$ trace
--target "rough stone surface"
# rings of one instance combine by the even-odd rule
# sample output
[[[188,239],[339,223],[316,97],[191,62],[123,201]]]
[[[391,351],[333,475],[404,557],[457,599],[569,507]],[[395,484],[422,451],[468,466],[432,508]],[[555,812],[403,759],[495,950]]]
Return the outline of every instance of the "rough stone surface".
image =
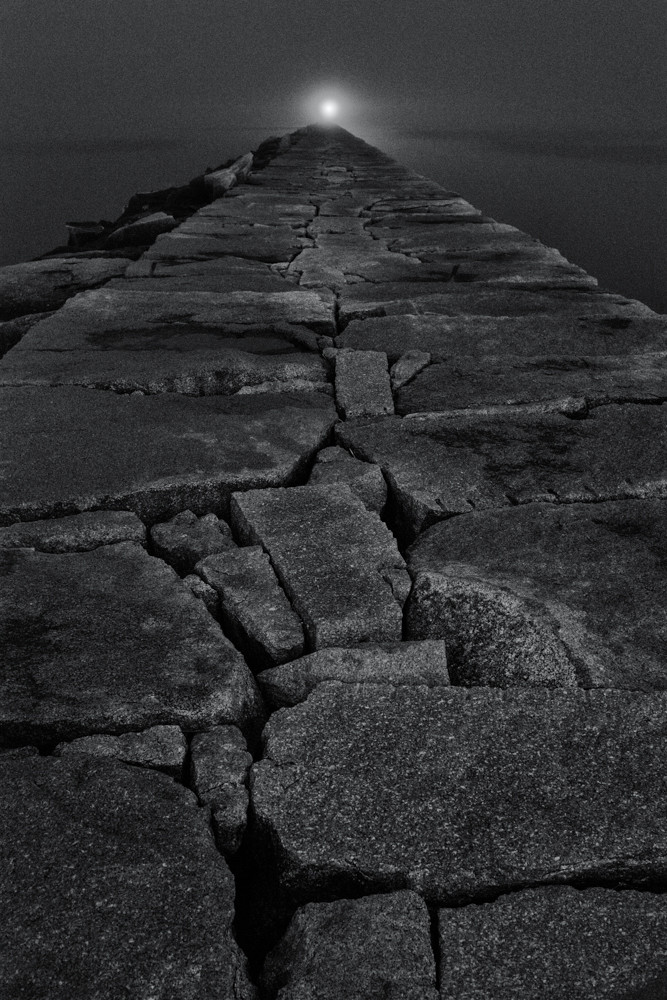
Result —
[[[442,959],[440,993],[441,1000],[515,1000],[519,997],[539,997],[544,1000],[606,1000],[652,996],[657,1000],[667,988],[667,897],[650,893],[618,892],[600,889],[578,890],[562,887],[550,887],[513,894],[486,905],[444,910],[439,912],[439,940]],[[643,993],[655,985],[656,993]]]
[[[304,634],[302,624],[279,583],[268,556],[260,546],[251,546],[208,557],[197,565],[196,571],[217,593],[224,626],[252,665],[258,668],[284,662],[302,655],[304,648]]]
[[[126,733],[119,736],[100,734],[82,737],[69,743],[61,743],[55,749],[54,754],[59,757],[75,754],[84,754],[96,757],[113,758],[127,763],[159,770],[181,780],[188,745],[179,726],[155,726],[140,733]]]
[[[633,501],[556,506],[535,504],[488,512],[476,512],[438,524],[422,535],[410,551],[409,566],[416,579],[406,615],[406,633],[414,638],[445,638],[456,684],[567,684],[647,690],[667,688],[667,582],[664,571],[667,554],[667,500]]]
[[[125,396],[73,387],[53,389],[7,389],[0,391],[0,434],[5,472],[0,488],[0,523],[77,513],[92,508],[132,510],[148,520],[170,517],[187,507],[200,515],[211,511],[224,515],[231,490],[289,483],[325,441],[336,418],[332,401],[320,394],[267,394],[242,396],[189,398],[170,394],[154,396]]]
[[[105,545],[129,540],[145,545],[147,529],[136,515],[128,511],[89,511],[81,514],[41,521],[23,522],[0,528],[0,548],[34,548],[45,553],[58,553],[86,551]]]
[[[667,874],[667,777],[664,766],[667,694],[606,691],[568,691],[395,687],[326,684],[315,690],[304,704],[274,714],[265,730],[265,759],[255,765],[251,794],[259,835],[276,869],[279,887],[291,904],[400,888],[414,888],[432,904],[486,898],[500,892],[536,884],[580,881],[635,886],[664,884]]]
[[[207,259],[229,255],[270,263],[291,261],[302,250],[305,242],[290,226],[256,226],[230,227],[199,235],[178,230],[159,237],[145,255],[145,259],[158,261],[173,259]]]
[[[642,402],[649,403],[662,402],[667,399],[667,353],[641,355],[637,357],[575,357],[571,356],[522,358],[506,356],[481,360],[462,356],[429,367],[396,393],[396,412],[401,415],[427,411],[435,412],[469,408],[559,402],[573,398],[582,399],[591,407],[607,403]]]
[[[239,536],[248,544],[261,544],[268,553],[277,574],[303,624],[310,650],[366,641],[378,642],[401,639],[403,605],[409,589],[409,582],[395,540],[378,516],[369,512],[345,484],[330,486],[308,486],[282,490],[257,490],[235,494],[232,499],[232,522]]]
[[[181,574],[187,574],[192,571],[196,563],[207,556],[235,547],[228,524],[213,514],[207,514],[199,518],[191,511],[187,510],[178,514],[168,522],[154,525],[149,531],[154,554],[168,562]]]
[[[233,938],[234,880],[214,845],[204,817],[193,795],[165,775],[107,760],[76,756],[56,760],[42,757],[2,762],[0,833],[4,863],[0,881],[0,904],[4,914],[12,914],[0,931],[0,978],[6,996],[41,1000],[117,1000],[118,996],[144,997],[253,998],[243,956]]]
[[[435,966],[430,939],[429,914],[422,900],[412,892],[399,892],[393,894],[307,905],[296,913],[280,943],[267,957],[262,978],[263,985],[273,997],[277,993],[281,1000],[429,1000],[436,1000]]]
[[[225,722],[251,727],[261,712],[258,692],[246,665],[206,611],[169,568],[132,543],[121,543],[85,553],[46,555],[26,549],[1,551],[3,646],[1,716],[4,743],[74,739],[79,736],[107,732],[114,734],[174,723],[190,731]]]
[[[352,491],[369,510],[382,514],[387,500],[387,487],[380,468],[376,465],[358,460],[343,448],[332,446],[321,450],[317,455],[309,480],[309,485],[319,485],[337,483],[347,483]]]
[[[390,370],[390,375],[392,390],[397,391],[410,381],[431,363],[431,354],[416,350],[411,350],[401,354],[397,361],[393,364]]]
[[[329,681],[337,681],[350,684],[367,683],[437,687],[449,685],[445,642],[441,640],[387,643],[379,645],[363,644],[356,647],[322,649],[276,668],[264,671],[257,678],[263,694],[271,709],[289,707],[304,701],[319,684]]]
[[[135,221],[122,226],[115,230],[107,236],[104,242],[104,247],[111,248],[139,245],[149,246],[160,234],[173,230],[177,225],[176,220],[170,215],[163,212],[157,212],[143,217]]]
[[[559,318],[568,314],[580,317],[650,318],[656,320],[656,314],[645,304],[619,295],[580,291],[543,291],[495,288],[478,285],[473,291],[467,284],[442,281],[418,282],[402,281],[379,285],[366,283],[349,286],[341,293],[339,305],[341,322],[346,325],[350,320],[367,317],[400,316],[406,314],[432,313],[454,317],[474,315],[499,317],[530,316],[541,313],[559,313]],[[417,348],[419,344],[404,342],[404,347]],[[350,342],[339,346],[353,346]]]
[[[523,412],[514,410],[458,415],[411,416],[402,420],[396,417],[342,424],[338,429],[338,441],[358,455],[381,466],[398,507],[406,531],[414,535],[436,520],[473,510],[534,501],[571,502],[666,496],[664,452],[667,446],[667,406],[611,405],[593,410],[586,419],[571,419],[561,414]]]
[[[241,732],[235,726],[219,726],[208,732],[194,735],[191,746],[190,773],[191,784],[201,803],[210,807],[215,835],[219,849],[229,855],[236,853],[241,845],[247,824],[248,796],[248,775],[252,760]]]
[[[242,349],[228,348],[222,339],[217,349],[187,350],[179,351],[175,349],[31,351],[13,352],[0,363],[0,386],[59,386],[76,385],[122,393],[139,392],[150,394],[173,392],[192,396],[260,392],[318,391],[332,393],[325,362],[314,354],[283,350],[288,345],[282,341],[283,352],[276,355],[258,354],[242,348],[255,346],[248,337],[234,340]],[[268,347],[267,338],[261,337],[259,347]]]
[[[387,365],[387,356],[379,352],[339,351],[336,356],[335,365],[336,369],[335,380],[336,401],[339,410],[344,418],[378,415],[393,414],[394,407]]]
[[[35,313],[18,317],[12,320],[8,320],[4,322],[0,322],[0,358],[19,342],[26,333],[38,322],[44,320],[44,313]]]
[[[197,598],[202,601],[207,609],[216,619],[219,618],[220,612],[219,598],[215,590],[203,581],[200,577],[195,574],[189,574],[183,577],[183,581]]]
[[[600,309],[600,315],[590,315],[596,301],[594,297],[592,303],[578,315],[575,309],[563,311],[557,299],[552,305],[551,311],[529,315],[400,315],[372,318],[351,322],[336,340],[338,347],[359,350],[383,350],[395,362],[407,351],[429,352],[435,362],[462,356],[476,359],[509,355],[520,357],[559,355],[597,357],[661,352],[667,350],[667,320],[663,317],[634,316],[627,308]],[[600,295],[599,299],[604,303],[607,297]]]
[[[122,275],[128,263],[124,258],[88,258],[73,257],[50,259],[9,265],[0,269],[0,320],[8,320],[25,314],[42,312],[59,308],[66,300],[80,291],[101,285],[110,279]]]

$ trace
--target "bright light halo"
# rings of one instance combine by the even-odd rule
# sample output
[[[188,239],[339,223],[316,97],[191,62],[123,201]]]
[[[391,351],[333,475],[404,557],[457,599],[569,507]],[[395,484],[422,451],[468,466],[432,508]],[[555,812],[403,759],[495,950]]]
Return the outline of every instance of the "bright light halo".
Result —
[[[332,120],[337,117],[339,110],[339,104],[334,100],[328,99],[321,102],[320,109],[321,114],[325,119]]]

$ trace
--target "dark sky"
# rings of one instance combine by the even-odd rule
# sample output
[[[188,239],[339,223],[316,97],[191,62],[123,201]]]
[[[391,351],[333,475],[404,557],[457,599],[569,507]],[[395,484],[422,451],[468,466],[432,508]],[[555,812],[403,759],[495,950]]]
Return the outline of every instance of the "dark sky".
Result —
[[[468,127],[516,124],[577,128],[646,129],[666,122],[667,90],[664,67],[667,32],[666,0],[226,0],[0,0],[0,135],[9,140],[156,136],[231,122],[271,127],[301,125],[314,118],[313,98],[328,91],[340,94],[345,110],[340,122],[354,129],[355,120],[399,125]]]

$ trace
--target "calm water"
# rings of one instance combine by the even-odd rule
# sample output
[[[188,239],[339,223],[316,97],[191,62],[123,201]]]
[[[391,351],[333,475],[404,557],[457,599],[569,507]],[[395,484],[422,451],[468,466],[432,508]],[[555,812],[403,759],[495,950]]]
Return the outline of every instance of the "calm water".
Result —
[[[604,137],[499,133],[471,134],[360,128],[352,130],[405,164],[466,196],[472,203],[500,221],[510,222],[554,247],[598,278],[601,286],[639,298],[660,312],[667,312],[665,225],[667,218],[667,157],[665,147],[646,137]],[[289,131],[289,125],[227,130],[221,136],[211,132],[165,141],[54,144],[0,149],[0,265],[29,259],[65,241],[65,221],[117,217],[132,193],[183,183],[206,168],[257,146],[268,134]]]

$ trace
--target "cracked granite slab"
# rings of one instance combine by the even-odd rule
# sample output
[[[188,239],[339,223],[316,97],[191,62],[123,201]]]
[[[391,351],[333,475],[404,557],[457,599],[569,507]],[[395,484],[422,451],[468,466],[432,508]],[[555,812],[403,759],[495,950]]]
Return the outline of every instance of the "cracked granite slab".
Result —
[[[264,731],[264,758],[254,766],[251,794],[259,841],[276,873],[279,890],[291,906],[321,899],[411,888],[432,904],[461,903],[536,884],[580,881],[597,885],[664,886],[667,870],[666,694],[607,691],[559,691],[434,688],[329,683],[319,686],[303,704],[273,714]]]
[[[256,686],[244,659],[225,637],[204,607],[169,567],[133,543],[120,543],[81,553],[46,555],[30,549],[0,550],[3,661],[0,670],[2,743],[9,744],[71,740],[81,736],[103,733],[117,734],[159,725],[178,725],[190,732],[229,722],[249,731],[261,720],[262,707]]]
[[[0,524],[77,513],[94,508],[131,510],[149,521],[167,518],[187,508],[198,514],[213,512],[225,515],[232,490],[287,485],[306,468],[312,457],[326,441],[336,418],[333,400],[321,393],[270,393],[230,396],[187,397],[171,393],[151,396],[121,395],[77,387],[43,388],[7,388],[0,391],[0,434],[5,470],[0,489]]]

